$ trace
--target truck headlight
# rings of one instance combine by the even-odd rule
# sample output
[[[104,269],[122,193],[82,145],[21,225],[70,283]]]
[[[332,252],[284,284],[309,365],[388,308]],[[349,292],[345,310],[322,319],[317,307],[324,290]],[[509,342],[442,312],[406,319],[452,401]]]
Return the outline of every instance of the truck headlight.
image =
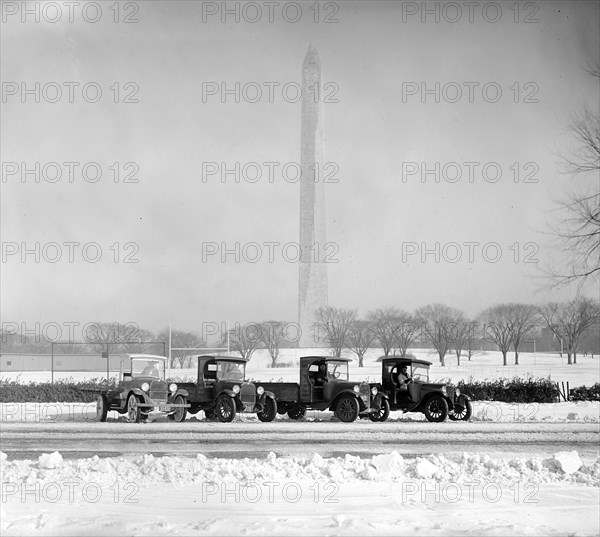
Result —
[[[149,383],[145,382],[143,384],[142,382],[141,388],[143,391],[148,392],[150,388],[150,387]]]
[[[240,391],[240,386],[238,385],[234,385],[232,389],[235,394],[238,394]]]
[[[178,387],[176,383],[173,383],[169,385],[169,390],[172,392],[176,392]]]
[[[360,389],[358,385],[354,385],[353,390],[356,394],[359,394],[360,393]]]
[[[377,395],[378,391],[379,390],[375,387],[372,387],[371,389],[371,393],[373,396]]]
[[[461,393],[460,391],[461,390],[457,388],[455,391],[455,396],[458,397],[459,397]]]
[[[263,387],[261,386],[260,385],[257,389],[257,393],[258,395],[262,395],[264,392],[265,391]]]
[[[446,396],[447,392],[447,388],[446,386],[442,386],[441,388],[442,394],[443,392]]]

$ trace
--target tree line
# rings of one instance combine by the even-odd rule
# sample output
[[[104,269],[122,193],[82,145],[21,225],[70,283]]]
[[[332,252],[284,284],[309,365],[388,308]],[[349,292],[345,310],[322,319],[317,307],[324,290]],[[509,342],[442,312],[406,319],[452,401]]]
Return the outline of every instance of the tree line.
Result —
[[[540,306],[516,303],[497,304],[486,309],[473,318],[468,318],[461,310],[437,303],[424,306],[410,313],[397,307],[382,308],[371,311],[363,318],[359,318],[357,309],[328,307],[317,310],[314,331],[315,347],[329,347],[332,356],[340,357],[345,349],[356,355],[359,367],[364,366],[364,357],[369,349],[381,348],[385,357],[392,355],[405,356],[417,342],[435,350],[441,366],[445,366],[447,356],[455,356],[459,366],[463,355],[470,361],[482,340],[492,344],[502,353],[503,365],[507,365],[509,352],[514,353],[514,363],[518,365],[520,352],[524,344],[539,335],[541,328],[548,328],[571,364],[577,363],[577,355],[581,349],[594,353],[600,352],[600,301],[579,297],[566,302],[553,302]],[[169,329],[165,328],[157,333],[141,328],[132,329],[118,323],[93,323],[81,342],[65,342],[55,346],[54,352],[62,354],[97,353],[108,349],[110,354],[125,353],[164,353],[169,341]],[[281,348],[294,347],[297,340],[293,328],[297,324],[271,320],[236,326],[220,335],[218,344],[250,360],[257,349],[266,349],[270,357],[272,368],[277,366]],[[208,345],[198,333],[179,330],[171,330],[171,367],[191,367],[192,354],[198,354]],[[2,353],[50,353],[51,341],[4,330],[1,334]]]

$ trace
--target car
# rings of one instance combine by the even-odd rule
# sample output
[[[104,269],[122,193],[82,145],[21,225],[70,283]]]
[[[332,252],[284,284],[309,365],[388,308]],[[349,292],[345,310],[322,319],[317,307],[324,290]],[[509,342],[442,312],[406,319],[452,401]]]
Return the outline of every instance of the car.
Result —
[[[344,422],[354,422],[361,414],[366,415],[380,410],[382,402],[386,397],[382,394],[378,394],[378,389],[365,382],[356,382],[349,379],[349,366],[350,359],[324,356],[305,356],[300,358],[299,383],[264,383],[263,386],[275,394],[279,414],[287,414],[290,419],[297,420],[305,416],[307,409],[322,410],[332,410],[337,419]]]
[[[429,382],[429,372],[432,362],[406,357],[381,357],[382,370],[380,383],[374,383],[370,385],[388,396],[390,410],[408,412],[422,412],[429,422],[442,422],[449,418],[455,421],[461,420],[468,421],[472,414],[472,404],[469,397],[451,384]],[[401,382],[397,379],[403,365],[407,367],[407,374],[410,379],[405,390],[401,389]],[[370,416],[373,421],[385,421],[390,413],[382,411]]]
[[[277,414],[277,403],[274,395],[260,384],[246,380],[245,370],[248,359],[244,358],[221,355],[206,355],[197,357],[197,382],[184,382],[179,385],[187,391],[186,402],[190,404],[189,413],[195,414],[203,410],[207,419],[223,422],[232,422],[238,412],[256,413],[259,420],[265,422],[273,421]]]
[[[106,421],[108,411],[116,411],[121,414],[127,414],[129,421],[135,423],[146,420],[150,413],[154,412],[167,414],[170,419],[179,422],[185,419],[188,406],[185,400],[188,394],[175,383],[168,384],[166,380],[166,364],[167,358],[163,356],[144,354],[126,354],[121,357],[120,363],[119,380],[115,389],[100,391],[96,401],[96,419],[102,422]]]

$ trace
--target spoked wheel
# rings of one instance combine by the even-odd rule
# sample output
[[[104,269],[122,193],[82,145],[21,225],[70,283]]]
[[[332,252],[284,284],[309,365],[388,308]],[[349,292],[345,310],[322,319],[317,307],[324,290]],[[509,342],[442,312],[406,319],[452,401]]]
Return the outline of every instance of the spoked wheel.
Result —
[[[178,407],[173,413],[168,415],[168,419],[172,421],[179,422],[183,422],[187,415],[187,407]],[[174,403],[183,405],[186,404],[185,399],[182,395],[178,395],[175,399]]]
[[[433,422],[444,422],[448,415],[448,406],[446,400],[441,396],[432,396],[427,402],[425,406],[424,413],[428,421]]]
[[[218,399],[216,405],[216,415],[220,422],[231,422],[235,417],[236,413],[236,409],[235,402],[229,395],[223,394]]]
[[[301,406],[294,406],[290,408],[289,408],[287,412],[289,418],[293,420],[298,420],[304,417],[306,413],[306,408],[305,408]]]
[[[468,421],[472,414],[472,410],[473,410],[471,401],[466,401],[465,408],[460,412],[451,412],[448,416],[450,420],[457,421]]]
[[[386,421],[389,416],[390,412],[390,408],[389,401],[384,398],[381,402],[381,406],[379,410],[369,414],[369,419],[374,422],[382,422]]]
[[[96,417],[97,421],[101,422],[105,422],[107,418],[108,406],[108,401],[106,395],[102,394],[98,396],[96,403]]]
[[[341,397],[337,404],[334,414],[340,421],[347,422],[352,422],[356,420],[359,414],[360,410],[359,404],[356,397],[350,395],[346,395]]]
[[[131,394],[127,401],[127,412],[128,420],[133,423],[139,423],[142,417],[141,407],[140,409],[139,405],[139,399],[135,394]]]
[[[257,413],[258,419],[262,422],[270,422],[274,420],[277,414],[277,404],[275,400],[271,397],[267,397],[264,402],[263,410]]]

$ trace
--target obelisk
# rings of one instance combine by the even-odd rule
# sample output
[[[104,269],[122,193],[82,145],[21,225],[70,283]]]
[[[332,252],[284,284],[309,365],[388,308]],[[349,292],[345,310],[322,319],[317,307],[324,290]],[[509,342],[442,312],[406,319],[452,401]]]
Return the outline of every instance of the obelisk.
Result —
[[[299,279],[298,321],[301,332],[299,346],[304,348],[320,346],[317,335],[320,331],[316,329],[316,311],[321,307],[326,307],[328,303],[328,288],[326,254],[326,211],[325,188],[322,173],[324,163],[323,154],[323,103],[320,60],[316,50],[311,43],[304,59],[302,73],[301,149],[300,208],[299,244],[300,248]]]

